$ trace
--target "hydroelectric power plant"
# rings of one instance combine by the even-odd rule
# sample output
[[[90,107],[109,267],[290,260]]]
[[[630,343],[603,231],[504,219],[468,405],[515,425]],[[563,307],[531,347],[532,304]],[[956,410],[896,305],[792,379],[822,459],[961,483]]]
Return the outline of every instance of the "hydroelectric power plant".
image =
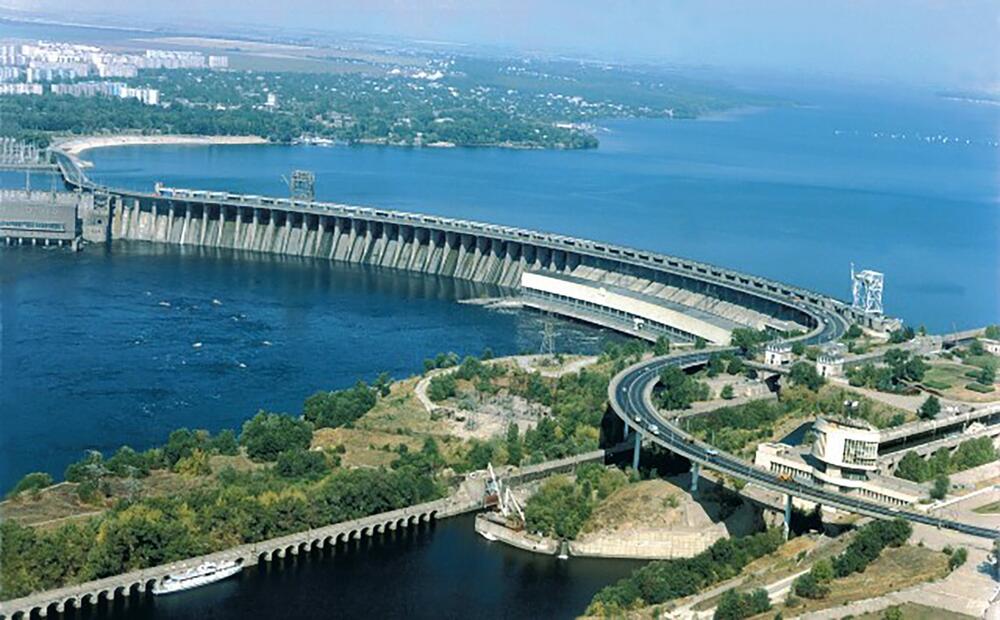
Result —
[[[52,154],[69,192],[62,193],[64,203],[74,193],[79,228],[77,237],[94,244],[120,239],[302,256],[408,271],[496,285],[519,293],[526,306],[597,324],[651,340],[663,334],[678,342],[703,341],[727,345],[733,329],[745,327],[785,334],[805,333],[855,323],[883,332],[899,322],[815,292],[705,263],[588,240],[511,227],[412,213],[313,201],[307,197],[279,198],[156,186],[150,193],[104,187],[90,181],[76,159],[57,150]],[[53,227],[50,221],[29,222],[32,218],[43,219],[35,210],[33,217],[8,215],[0,225],[0,238],[7,243],[49,243],[44,231]],[[6,210],[18,209],[26,200],[6,200]]]
[[[597,324],[652,341],[663,334],[678,343],[706,342],[726,346],[737,327],[772,331],[787,339],[816,344],[838,339],[852,323],[882,332],[898,327],[898,321],[814,292],[716,266],[610,244],[523,229],[413,213],[319,202],[307,197],[278,198],[157,186],[150,192],[115,189],[92,183],[74,158],[56,150],[53,154],[67,191],[6,194],[0,219],[0,239],[9,244],[49,244],[68,240],[95,243],[123,240],[301,256],[455,278],[499,286],[519,295],[525,306]],[[876,518],[900,517],[985,538],[995,537],[996,531],[900,509],[759,469],[691,438],[659,415],[649,398],[661,370],[669,365],[696,366],[707,362],[707,351],[654,359],[626,368],[609,385],[610,409],[625,423],[627,436],[635,441],[635,456],[645,439],[691,460],[696,481],[702,465],[786,496],[786,527],[793,497]],[[422,521],[476,507],[415,506],[416,514],[377,515],[372,522],[337,524],[318,533],[302,533],[249,548],[218,553],[218,559],[238,558],[249,564],[377,531],[399,522]],[[14,616],[47,612],[145,589],[156,571],[177,571],[175,566],[150,569],[140,576],[124,575],[13,601],[4,612]],[[48,202],[75,208],[74,217],[40,206]]]

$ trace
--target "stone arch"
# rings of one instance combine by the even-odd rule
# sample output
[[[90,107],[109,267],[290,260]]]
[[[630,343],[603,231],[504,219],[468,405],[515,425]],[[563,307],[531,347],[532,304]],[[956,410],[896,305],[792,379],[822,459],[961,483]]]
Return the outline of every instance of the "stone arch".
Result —
[[[258,554],[258,563],[269,562],[271,559],[271,551],[264,551],[259,553]]]
[[[136,594],[140,594],[145,591],[142,582],[134,582],[130,584],[128,591],[129,595]]]
[[[361,528],[359,538],[363,538],[372,534],[371,527],[367,526]]]
[[[323,547],[333,547],[336,543],[336,537],[333,535],[328,535],[324,537],[322,543]]]
[[[96,598],[96,593],[92,592],[86,592],[81,598],[81,605],[87,605],[85,604],[95,605],[97,601]]]
[[[336,543],[344,543],[348,542],[349,538],[349,533],[345,532],[341,532],[336,535]]]
[[[418,519],[416,515],[411,515],[407,517],[407,525],[415,525],[419,523]]]
[[[78,609],[79,609],[79,604],[78,599],[74,596],[70,596],[62,601],[64,608],[72,607]]]
[[[128,585],[119,585],[114,588],[112,592],[112,597],[117,598],[120,596],[125,597],[128,593]]]
[[[436,520],[437,518],[438,511],[436,510],[432,510],[429,514],[429,520]]]

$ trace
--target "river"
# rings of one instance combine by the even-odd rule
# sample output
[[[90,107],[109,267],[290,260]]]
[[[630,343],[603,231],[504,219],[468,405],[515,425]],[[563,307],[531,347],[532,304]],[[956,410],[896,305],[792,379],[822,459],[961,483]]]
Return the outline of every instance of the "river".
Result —
[[[850,262],[886,272],[886,311],[938,331],[1000,320],[998,108],[920,95],[853,93],[849,95],[799,91],[800,105],[689,122],[626,120],[604,123],[599,150],[575,152],[274,146],[108,148],[87,153],[100,182],[149,189],[156,180],[173,186],[283,194],[282,176],[299,167],[316,171],[319,198],[491,221],[595,238],[714,262],[848,298]],[[111,450],[124,443],[141,449],[159,442],[175,427],[234,428],[260,408],[296,412],[303,398],[316,390],[342,387],[385,370],[398,378],[419,371],[424,358],[446,349],[469,355],[490,347],[498,354],[537,350],[541,321],[532,313],[491,311],[454,300],[497,293],[467,284],[316,261],[119,243],[109,250],[90,248],[79,254],[30,248],[0,249],[0,400],[4,425],[0,441],[0,486],[7,487],[28,470],[59,472],[86,449]],[[553,560],[489,546],[472,533],[469,519],[456,519],[402,541],[377,543],[364,550],[247,574],[202,591],[145,601],[114,617],[243,617],[256,615],[466,617],[569,617],[581,611],[596,588],[622,575],[632,564]],[[559,348],[597,350],[608,334],[560,321]]]

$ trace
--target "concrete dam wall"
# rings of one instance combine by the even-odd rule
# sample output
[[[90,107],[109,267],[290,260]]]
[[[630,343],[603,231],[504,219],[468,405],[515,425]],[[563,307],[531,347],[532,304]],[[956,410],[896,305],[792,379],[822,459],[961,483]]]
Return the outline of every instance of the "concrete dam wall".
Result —
[[[519,229],[417,214],[349,206],[200,191],[158,188],[159,194],[146,194],[110,190],[110,238],[303,256],[448,277],[515,289],[519,288],[523,272],[530,271],[585,279],[597,286],[625,290],[657,300],[697,309],[739,324],[756,328],[815,327],[817,315],[809,309],[813,304],[838,313],[850,314],[850,309],[835,300],[743,274],[680,259],[595,242]]]

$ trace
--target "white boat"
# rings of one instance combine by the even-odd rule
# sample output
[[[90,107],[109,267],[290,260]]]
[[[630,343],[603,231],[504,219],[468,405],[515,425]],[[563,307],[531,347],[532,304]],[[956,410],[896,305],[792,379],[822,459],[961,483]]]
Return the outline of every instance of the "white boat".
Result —
[[[153,584],[152,591],[155,595],[174,593],[213,583],[239,573],[242,569],[242,560],[235,561],[228,560],[219,562],[206,562],[196,567],[180,573],[167,575]]]
[[[491,542],[495,542],[498,538],[493,534],[487,531],[479,531],[480,535],[487,540]]]

